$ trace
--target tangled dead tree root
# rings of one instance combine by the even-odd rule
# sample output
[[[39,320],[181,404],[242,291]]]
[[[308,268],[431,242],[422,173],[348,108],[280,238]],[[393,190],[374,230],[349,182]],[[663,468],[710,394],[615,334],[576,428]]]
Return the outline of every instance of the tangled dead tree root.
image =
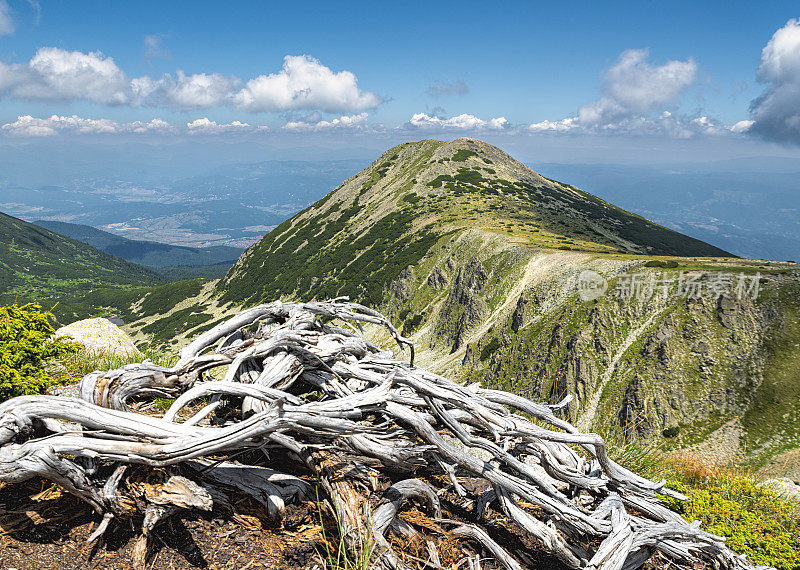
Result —
[[[536,561],[498,536],[497,525],[486,523],[490,507],[534,551],[553,554],[565,568],[638,569],[656,553],[677,562],[727,569],[755,568],[747,559],[730,551],[720,537],[703,531],[661,505],[657,493],[685,499],[659,482],[650,482],[612,461],[600,436],[580,432],[556,415],[560,405],[544,405],[507,392],[463,386],[413,365],[413,347],[380,313],[343,299],[317,303],[273,303],[251,308],[205,332],[180,352],[180,361],[170,369],[147,362],[87,375],[80,384],[80,399],[55,396],[24,396],[0,403],[0,482],[19,482],[36,476],[51,480],[90,505],[103,519],[89,539],[95,542],[117,518],[141,521],[142,535],[135,548],[137,560],[144,561],[152,528],[181,509],[209,510],[216,504],[229,506],[238,492],[259,501],[271,517],[279,518],[288,501],[324,500],[333,508],[344,548],[354,557],[369,555],[371,568],[443,568],[444,547],[457,541],[510,570],[532,566]],[[400,346],[410,350],[410,363],[364,340],[351,325],[363,322],[384,326]],[[175,398],[161,418],[145,412],[154,398]],[[453,497],[463,516],[443,515],[444,496]],[[424,535],[422,550],[396,548]],[[223,377],[208,374],[217,367],[227,367]],[[283,456],[280,473],[270,457]]]

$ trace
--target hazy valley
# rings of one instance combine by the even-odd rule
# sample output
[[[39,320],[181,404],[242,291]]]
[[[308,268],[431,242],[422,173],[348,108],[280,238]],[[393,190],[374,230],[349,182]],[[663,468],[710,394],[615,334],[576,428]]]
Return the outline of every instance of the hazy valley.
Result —
[[[353,171],[363,166],[365,162],[349,160],[316,161],[271,161],[221,165],[213,168],[183,168],[173,164],[161,174],[156,167],[145,172],[139,167],[125,168],[116,160],[113,168],[98,169],[98,165],[83,165],[80,161],[53,168],[59,176],[41,179],[41,185],[31,186],[36,177],[24,175],[21,164],[11,162],[21,157],[10,151],[0,159],[0,167],[5,167],[0,177],[0,211],[29,221],[51,220],[92,226],[128,239],[151,241],[188,247],[227,246],[245,248],[288,217],[320,197]],[[90,148],[85,153],[96,154],[96,149]]]

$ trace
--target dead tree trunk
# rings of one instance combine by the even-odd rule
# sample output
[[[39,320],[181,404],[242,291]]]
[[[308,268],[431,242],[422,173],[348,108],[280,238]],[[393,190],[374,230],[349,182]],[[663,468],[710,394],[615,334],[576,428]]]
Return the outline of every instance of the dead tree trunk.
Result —
[[[249,494],[277,518],[287,501],[312,499],[311,484],[319,484],[335,510],[348,549],[354,557],[369,551],[374,566],[406,569],[405,553],[394,550],[388,536],[412,536],[420,531],[397,516],[408,502],[419,501],[441,532],[477,546],[507,569],[522,567],[481,522],[490,504],[569,567],[604,570],[637,568],[656,552],[681,562],[705,561],[725,570],[755,567],[726,548],[724,539],[700,530],[660,504],[657,493],[685,499],[659,482],[650,482],[612,461],[600,436],[581,433],[556,414],[561,405],[545,405],[502,391],[463,386],[413,365],[413,348],[380,313],[342,299],[318,303],[272,303],[247,310],[204,333],[181,351],[179,363],[168,369],[147,362],[85,376],[80,386],[81,400],[54,396],[24,396],[0,404],[0,481],[21,481],[35,476],[50,479],[89,504],[104,520],[92,538],[99,538],[114,518],[144,514],[144,532],[179,509],[209,509],[212,503],[226,504],[232,491]],[[365,322],[383,326],[411,357],[407,363],[334,322]],[[476,505],[474,521],[443,519],[438,496],[450,487],[467,503]],[[281,450],[313,473],[314,482],[271,469],[268,454]],[[162,418],[141,413],[142,404],[155,397],[176,398]],[[464,477],[486,482],[488,490],[472,496],[463,486]],[[154,482],[147,478],[153,467],[166,468],[167,480]],[[428,540],[429,560],[439,560],[435,543]],[[209,370],[226,367],[222,380],[210,378]],[[387,481],[396,481],[381,500],[380,487]],[[132,497],[147,506],[142,514]]]

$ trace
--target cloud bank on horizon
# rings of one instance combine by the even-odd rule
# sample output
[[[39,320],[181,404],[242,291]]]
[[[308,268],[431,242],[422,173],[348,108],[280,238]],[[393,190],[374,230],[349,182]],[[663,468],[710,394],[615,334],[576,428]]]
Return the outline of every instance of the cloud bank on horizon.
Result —
[[[113,57],[96,51],[86,52],[41,46],[27,62],[0,62],[0,100],[56,104],[79,102],[111,108],[199,112],[185,124],[172,124],[158,117],[145,121],[120,121],[55,113],[44,117],[22,115],[0,126],[3,136],[38,137],[62,134],[111,134],[200,135],[279,133],[483,132],[536,135],[635,135],[687,138],[699,136],[749,136],[784,144],[800,145],[800,18],[794,18],[777,30],[763,49],[755,77],[765,88],[742,114],[742,119],[727,125],[701,110],[689,113],[680,110],[680,98],[698,82],[701,63],[692,58],[654,63],[648,49],[626,49],[601,73],[600,96],[579,106],[570,116],[514,125],[502,115],[483,117],[465,112],[449,115],[440,108],[414,113],[406,122],[388,127],[370,120],[370,112],[392,103],[392,97],[361,88],[355,74],[348,70],[334,70],[309,54],[286,55],[279,69],[247,78],[217,73],[186,73],[179,69],[169,74],[132,76],[119,67]],[[471,93],[467,82],[437,80],[430,83],[425,94],[433,99],[453,98]],[[146,61],[171,59],[171,53],[162,46],[163,35],[147,35],[144,39]],[[7,0],[0,0],[0,36],[15,33],[13,14]],[[204,115],[217,108],[251,117],[218,123]],[[276,115],[282,125],[262,125],[267,114]]]

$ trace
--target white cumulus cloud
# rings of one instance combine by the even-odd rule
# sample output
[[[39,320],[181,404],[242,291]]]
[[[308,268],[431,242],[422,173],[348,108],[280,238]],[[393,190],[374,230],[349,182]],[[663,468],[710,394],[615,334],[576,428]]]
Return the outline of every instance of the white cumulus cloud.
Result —
[[[753,122],[748,131],[769,140],[788,143],[800,144],[800,18],[788,20],[785,26],[776,31],[762,51],[760,63],[757,72],[757,79],[761,82],[767,84],[765,91],[751,103],[751,117]]]
[[[298,110],[319,110],[327,112],[344,112],[361,111],[377,107],[384,100],[376,94],[360,90],[356,77],[351,71],[334,72],[316,59],[306,55],[294,56],[287,55],[284,59],[283,67],[279,72],[267,75],[262,75],[248,81],[245,85],[234,97],[235,104],[241,109],[252,112]]]
[[[447,119],[429,115],[425,113],[417,113],[412,116],[410,120],[406,125],[411,128],[430,130],[503,130],[510,126],[507,120],[503,117],[498,117],[487,120],[483,120],[473,115],[464,113]]]
[[[697,71],[697,64],[691,59],[684,61],[669,61],[663,65],[653,65],[648,61],[649,53],[648,49],[631,49],[623,52],[618,59],[604,74],[602,90],[604,94],[600,99],[578,109],[578,121],[584,125],[606,124],[635,115],[660,110],[662,106],[674,103],[684,90],[694,82]]]
[[[556,121],[546,120],[529,125],[529,130],[536,132],[567,132],[579,127],[577,118],[571,117]]]
[[[187,129],[190,134],[216,134],[248,130],[251,128],[249,124],[236,120],[229,123],[218,123],[207,118],[203,117],[187,123]]]
[[[315,122],[309,121],[291,121],[286,123],[283,127],[284,130],[293,131],[327,131],[337,129],[365,129],[368,116],[367,112],[354,115],[346,115],[330,120],[320,120]]]
[[[241,82],[236,78],[229,77],[219,74],[207,74],[203,73],[190,75],[186,75],[181,71],[177,71],[177,79],[168,78],[164,80],[167,85],[166,90],[166,96],[172,106],[189,109],[208,108],[224,104],[230,99],[235,89]]]
[[[735,133],[743,133],[749,131],[753,125],[755,121],[751,120],[741,120],[731,126],[730,130]]]
[[[124,129],[130,132],[139,133],[153,132],[164,133],[173,133],[177,131],[172,125],[161,119],[155,118],[148,122],[138,121],[123,124]]]
[[[159,132],[164,133],[173,132],[174,128],[166,122],[157,118],[147,122],[138,121],[127,123],[121,123],[108,119],[99,119],[83,118],[76,115],[68,116],[55,115],[45,118],[39,118],[28,115],[20,116],[13,122],[2,125],[0,129],[4,133],[9,135],[31,137],[51,136],[61,133],[67,132],[83,134],[109,134]]]
[[[64,101],[83,100],[105,105],[148,106],[163,106],[182,109],[204,109],[220,106],[236,107],[249,112],[311,110],[338,113],[360,112],[380,105],[384,101],[378,95],[359,89],[356,76],[350,71],[335,72],[310,56],[286,56],[281,71],[267,75],[261,75],[244,83],[240,78],[216,73],[187,74],[181,71],[155,78],[148,76],[129,78],[113,59],[99,52],[70,51],[52,47],[41,47],[27,63],[0,63],[0,96],[16,99]],[[0,0],[0,26],[2,22],[4,0]],[[160,45],[151,37],[149,48]]]
[[[59,100],[84,99],[97,103],[116,105],[132,104],[133,100],[130,81],[118,67],[113,59],[98,52],[84,53],[77,51],[69,51],[58,48],[40,48],[27,64],[0,64],[0,91],[14,98],[41,100]]]

